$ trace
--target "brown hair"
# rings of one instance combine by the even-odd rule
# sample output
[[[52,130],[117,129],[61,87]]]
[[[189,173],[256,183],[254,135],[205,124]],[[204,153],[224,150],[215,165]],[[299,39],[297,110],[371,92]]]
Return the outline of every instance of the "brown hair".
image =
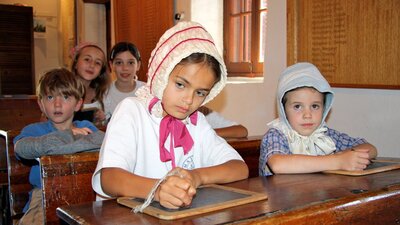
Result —
[[[73,61],[71,68],[71,70],[75,76],[79,76],[77,72],[75,67],[83,49],[89,47],[93,47],[98,49],[103,53],[104,59],[102,67],[100,71],[100,75],[95,78],[95,79],[91,81],[89,87],[94,88],[96,93],[94,101],[95,100],[99,101],[102,108],[104,111],[104,105],[103,100],[104,96],[108,89],[111,82],[111,79],[107,71],[107,67],[106,58],[103,50],[98,46],[93,44],[88,44],[90,45],[86,45],[83,47],[78,49],[74,56]]]
[[[221,77],[221,68],[219,62],[212,56],[205,53],[193,53],[187,57],[182,59],[178,64],[178,65],[195,64],[199,63],[203,63],[211,68],[214,73],[216,81],[214,82],[216,83],[220,81]]]
[[[319,92],[316,88],[309,86],[300,86],[302,87],[298,87],[290,90],[285,93],[282,99],[282,104],[285,108],[285,105],[287,101],[287,94],[293,91],[298,90],[304,88],[309,88],[313,89],[318,92]],[[322,93],[324,97],[323,99],[323,103],[325,106],[325,99],[326,99],[325,97],[327,93],[325,92],[321,93],[320,91],[321,95]]]
[[[123,52],[128,51],[133,55],[135,59],[139,62],[141,61],[141,58],[140,53],[138,49],[133,43],[127,42],[120,42],[116,44],[115,44],[110,52],[109,60],[113,62],[115,58],[119,53]]]
[[[39,99],[41,99],[46,96],[50,94],[63,95],[72,96],[79,100],[83,98],[85,94],[85,89],[83,84],[80,79],[77,79],[71,72],[66,69],[62,68],[56,68],[58,69],[53,69],[47,72],[40,78],[37,90],[37,95]]]

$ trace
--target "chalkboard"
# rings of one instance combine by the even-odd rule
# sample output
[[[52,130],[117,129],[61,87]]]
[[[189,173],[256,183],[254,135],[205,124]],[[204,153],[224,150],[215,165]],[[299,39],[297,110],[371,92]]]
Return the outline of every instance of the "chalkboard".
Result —
[[[400,0],[287,0],[287,7],[287,64],[291,65],[297,62],[307,61],[316,65],[324,76],[333,87],[400,89],[400,4]]]
[[[383,172],[396,169],[400,169],[400,162],[391,161],[383,160],[372,160],[372,163],[367,166],[367,168],[361,171],[351,171],[337,170],[323,171],[326,173],[330,173],[346,175],[353,176],[359,176],[371,174],[376,173]]]
[[[168,209],[162,206],[157,202],[151,203],[144,211],[144,213],[166,220],[172,220],[205,213],[253,202],[267,199],[267,195],[264,193],[259,193],[235,188],[218,185],[207,185],[197,189],[197,193],[190,206],[178,209]],[[128,207],[133,208],[138,205],[143,203],[143,199],[123,197],[117,199],[117,202]]]

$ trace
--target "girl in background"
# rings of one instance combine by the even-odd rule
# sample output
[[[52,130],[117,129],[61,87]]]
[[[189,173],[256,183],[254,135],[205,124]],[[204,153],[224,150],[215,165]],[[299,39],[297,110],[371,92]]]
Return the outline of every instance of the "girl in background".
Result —
[[[97,125],[105,125],[107,119],[104,112],[104,105],[103,100],[110,83],[110,77],[107,71],[106,58],[103,50],[97,45],[93,43],[84,42],[78,45],[71,50],[71,56],[73,60],[71,71],[81,79],[85,87],[85,95],[82,109],[75,113],[74,120],[83,120],[85,119],[95,123]]]
[[[105,114],[107,118],[110,118],[118,104],[126,97],[131,97],[136,96],[135,93],[137,89],[146,84],[143,82],[138,80],[137,72],[138,72],[141,66],[141,59],[140,54],[137,48],[134,44],[127,42],[120,42],[115,44],[110,53],[109,60],[109,67],[111,71],[115,73],[116,77],[115,81],[111,83],[108,91],[105,96],[104,103]]]

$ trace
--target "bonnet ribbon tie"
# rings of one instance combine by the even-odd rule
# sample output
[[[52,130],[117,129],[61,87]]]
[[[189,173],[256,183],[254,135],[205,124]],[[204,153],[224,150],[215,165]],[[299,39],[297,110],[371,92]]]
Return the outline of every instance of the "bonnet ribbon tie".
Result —
[[[295,131],[289,131],[288,134],[289,145],[291,146],[294,154],[317,155],[327,155],[332,153],[336,148],[335,144],[330,137],[325,135],[327,128],[325,127],[321,127],[316,130],[309,136],[304,136],[299,134]]]
[[[176,167],[175,163],[175,159],[174,148],[178,147],[182,147],[185,155],[190,151],[194,143],[194,142],[184,122],[170,115],[166,115],[161,121],[160,126],[159,151],[160,149],[160,160],[163,162],[172,161],[172,168]],[[197,124],[197,111],[189,116],[191,123],[195,125]],[[151,108],[160,100],[158,98],[153,98],[150,103],[149,108],[151,112]],[[165,147],[165,143],[168,137],[170,135],[170,150],[168,151]]]

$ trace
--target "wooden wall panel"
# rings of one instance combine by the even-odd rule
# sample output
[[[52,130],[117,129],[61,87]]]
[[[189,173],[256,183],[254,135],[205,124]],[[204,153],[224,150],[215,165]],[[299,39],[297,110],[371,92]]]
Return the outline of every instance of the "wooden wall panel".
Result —
[[[162,34],[169,28],[173,26],[174,22],[173,15],[174,11],[173,6],[173,0],[137,0],[133,1],[127,0],[119,0],[113,2],[115,11],[115,42],[124,41],[129,41],[135,44],[138,48],[141,54],[142,60],[142,66],[138,74],[139,80],[146,81],[147,67],[151,52],[155,47]]]
[[[288,0],[288,65],[303,61],[309,61],[317,66],[332,86],[338,87],[371,88],[400,89],[400,33],[400,0],[350,0]]]

